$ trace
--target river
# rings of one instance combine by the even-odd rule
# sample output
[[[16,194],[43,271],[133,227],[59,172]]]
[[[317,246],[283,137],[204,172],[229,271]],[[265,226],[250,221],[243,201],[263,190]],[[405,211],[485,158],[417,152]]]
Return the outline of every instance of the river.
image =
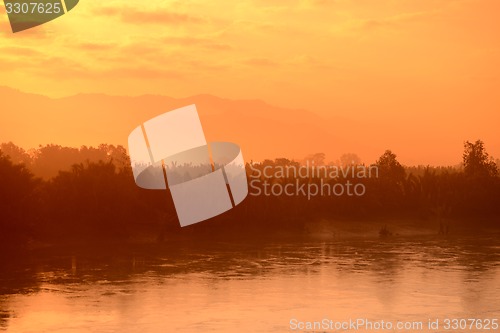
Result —
[[[306,325],[327,320],[330,324],[362,319],[367,322],[424,323],[421,329],[401,329],[393,327],[392,332],[445,332],[444,320],[456,318],[500,319],[500,235],[481,236],[439,237],[435,236],[358,239],[327,241],[303,240],[208,242],[204,244],[177,242],[173,244],[140,246],[111,246],[107,249],[56,249],[33,251],[18,258],[5,259],[0,275],[0,330],[11,332],[293,332],[334,332],[334,326],[308,330]],[[367,327],[351,328],[338,331],[371,332]],[[427,326],[429,321],[439,320],[439,329],[432,329]],[[477,332],[481,330],[467,329],[462,331]]]

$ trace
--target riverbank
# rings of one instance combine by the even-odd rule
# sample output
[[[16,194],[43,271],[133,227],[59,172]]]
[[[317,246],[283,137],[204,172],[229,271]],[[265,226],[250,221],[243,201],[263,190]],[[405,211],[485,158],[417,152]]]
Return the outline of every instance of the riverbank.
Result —
[[[123,239],[84,238],[40,240],[39,239],[15,238],[2,242],[1,247],[4,253],[11,253],[28,251],[36,251],[50,248],[79,249],[91,248],[104,249],[115,247],[125,248],[144,245],[149,246],[181,245],[196,246],[200,244],[210,244],[211,242],[244,243],[310,241],[331,242],[349,240],[372,239],[391,239],[413,237],[426,237],[435,236],[452,238],[466,235],[471,236],[483,236],[500,232],[500,224],[496,220],[465,219],[461,220],[441,219],[411,219],[335,220],[318,219],[303,224],[301,228],[294,227],[289,229],[272,227],[268,228],[243,228],[239,229],[236,223],[229,229],[215,225],[211,227],[209,221],[202,225],[172,230],[166,230],[153,225],[145,225],[130,232],[131,236]]]

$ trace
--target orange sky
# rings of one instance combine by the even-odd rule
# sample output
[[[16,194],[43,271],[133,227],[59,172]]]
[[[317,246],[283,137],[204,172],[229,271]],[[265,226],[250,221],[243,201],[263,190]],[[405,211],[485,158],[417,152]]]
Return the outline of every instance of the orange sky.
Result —
[[[157,94],[180,97],[204,93],[235,99],[261,99],[272,104],[289,108],[304,108],[326,118],[341,117],[378,126],[382,133],[375,149],[397,148],[401,157],[409,163],[456,163],[446,154],[450,149],[459,158],[463,140],[484,139],[491,154],[500,157],[500,137],[497,132],[500,121],[500,0],[247,0],[241,1],[203,0],[157,1],[120,0],[97,1],[81,0],[79,5],[68,14],[43,26],[16,34],[10,32],[4,7],[0,5],[0,85],[54,97],[90,92],[124,95]],[[370,137],[353,129],[353,134],[363,141],[373,141]],[[339,125],[332,121],[332,132]]]

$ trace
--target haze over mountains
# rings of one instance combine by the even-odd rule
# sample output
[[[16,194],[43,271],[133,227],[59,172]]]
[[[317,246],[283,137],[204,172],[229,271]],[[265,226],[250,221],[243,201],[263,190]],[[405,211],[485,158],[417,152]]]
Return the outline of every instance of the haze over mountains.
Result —
[[[408,127],[394,128],[385,127],[382,121],[377,125],[372,121],[355,121],[340,117],[323,118],[309,111],[280,108],[258,100],[230,100],[208,95],[200,95],[184,98],[173,98],[165,96],[149,95],[133,97],[98,94],[83,94],[57,99],[26,93],[6,87],[0,87],[0,142],[10,141],[26,149],[52,143],[67,146],[95,146],[101,143],[127,145],[127,139],[131,130],[150,118],[173,109],[196,103],[207,141],[228,141],[238,143],[242,148],[246,161],[280,157],[300,159],[312,153],[323,152],[327,154],[327,160],[334,161],[343,153],[357,153],[365,163],[371,163],[387,149],[393,149],[405,164],[455,164],[460,162],[463,141],[468,139],[450,130],[450,136],[444,136],[442,141],[432,143],[423,132],[421,137],[408,137]],[[494,144],[499,143],[486,141],[488,151],[496,157]],[[426,145],[431,145],[435,151],[422,152]]]

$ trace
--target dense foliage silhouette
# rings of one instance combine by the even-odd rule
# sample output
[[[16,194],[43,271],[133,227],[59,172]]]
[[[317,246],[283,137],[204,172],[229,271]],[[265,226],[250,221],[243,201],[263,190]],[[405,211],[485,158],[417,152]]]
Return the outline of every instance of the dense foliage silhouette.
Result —
[[[397,156],[388,149],[375,163],[379,173],[366,178],[354,179],[348,174],[330,178],[301,178],[293,176],[266,179],[269,183],[292,184],[326,183],[330,184],[343,183],[349,180],[361,183],[367,188],[364,196],[317,196],[309,198],[302,196],[249,195],[246,200],[234,209],[207,222],[180,229],[170,194],[166,191],[142,190],[135,185],[126,151],[122,146],[102,145],[98,147],[67,148],[55,145],[41,146],[36,150],[25,151],[12,143],[2,144],[0,148],[0,239],[2,243],[28,244],[33,242],[60,243],[85,241],[134,240],[164,241],[172,237],[238,234],[253,235],[265,235],[274,232],[304,233],[310,224],[319,219],[360,219],[377,223],[384,219],[395,218],[431,220],[436,222],[436,232],[448,233],[450,220],[468,221],[473,226],[483,222],[495,227],[500,227],[500,179],[497,166],[486,152],[483,141],[464,142],[463,167],[404,167],[397,160]],[[300,167],[301,163],[283,158],[246,165],[249,180],[255,179],[264,169],[271,170],[286,167]],[[344,167],[355,167],[360,164],[358,156],[350,154],[342,157]],[[324,165],[324,154],[311,154],[313,165]],[[353,164],[345,166],[347,156],[353,157]]]

